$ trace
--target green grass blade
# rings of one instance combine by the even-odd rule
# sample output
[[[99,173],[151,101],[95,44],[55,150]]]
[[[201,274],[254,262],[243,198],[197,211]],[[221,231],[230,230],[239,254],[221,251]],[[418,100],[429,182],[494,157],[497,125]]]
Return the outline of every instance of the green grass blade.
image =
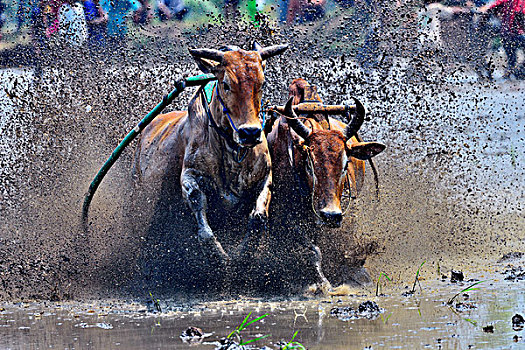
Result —
[[[298,350],[305,349],[305,348],[302,344],[298,342],[294,342],[294,340],[297,335],[299,331],[296,331],[293,335],[289,343],[284,346],[286,347],[282,348],[282,350],[293,349],[300,349]],[[300,346],[298,347],[295,346]]]
[[[243,321],[240,326],[237,327],[238,331],[239,330],[245,329],[243,327],[245,323],[246,323],[250,316],[251,316],[252,312],[249,312],[249,313]]]
[[[293,335],[289,343],[289,344],[293,342],[293,341],[297,335],[299,331],[296,331]]]
[[[265,335],[263,336],[249,340],[245,342],[240,343],[239,345],[246,345],[253,342],[266,338],[272,335]]]
[[[416,273],[415,279],[414,282],[412,289],[412,293],[416,292],[415,291],[415,287],[418,281],[418,279],[420,272],[421,267],[427,262],[425,261],[423,261],[423,262],[419,267]]]
[[[381,272],[377,281],[376,288],[376,296],[380,295],[379,294],[380,281],[382,276],[385,276],[385,279],[386,277],[388,281],[392,281],[390,277],[386,274],[383,272]]]
[[[460,292],[459,292],[460,294],[467,291],[472,290],[471,288],[483,282],[486,282],[484,281],[479,281],[469,286]],[[479,289],[478,287],[477,289]]]
[[[251,321],[245,325],[240,328],[240,330],[242,330],[246,328],[251,324],[260,320],[268,316],[268,314],[266,314],[264,315],[259,317]]]
[[[392,315],[394,313],[390,313],[386,318],[382,316],[384,315],[382,314],[380,314],[381,319],[384,324],[386,324],[386,323]]]
[[[228,340],[233,334],[238,333],[239,333],[239,330],[237,329],[233,330],[227,337]]]
[[[306,347],[302,344],[298,342],[292,342],[288,344],[281,350],[306,350]]]
[[[481,283],[486,282],[484,281],[479,281],[470,285],[456,294],[451,298],[448,300],[447,304],[452,304],[455,298],[461,294],[466,292],[475,290],[479,290],[479,288],[471,288]]]
[[[473,320],[468,318],[464,318],[464,320],[470,323],[475,326],[477,326],[477,322]]]

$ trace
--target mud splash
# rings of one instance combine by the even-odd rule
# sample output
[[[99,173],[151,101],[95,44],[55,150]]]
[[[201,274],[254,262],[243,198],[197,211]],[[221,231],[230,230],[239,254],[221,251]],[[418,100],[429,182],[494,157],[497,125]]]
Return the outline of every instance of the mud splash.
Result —
[[[364,261],[374,281],[381,272],[406,281],[424,260],[432,278],[451,268],[479,272],[503,253],[525,250],[525,221],[523,217],[523,136],[524,118],[523,84],[518,82],[477,83],[473,73],[454,63],[442,70],[443,63],[432,59],[428,67],[405,57],[392,56],[388,65],[369,73],[358,67],[355,48],[334,47],[329,39],[312,42],[316,30],[335,29],[326,23],[315,28],[300,26],[285,30],[233,30],[225,26],[169,34],[161,39],[145,39],[136,47],[114,47],[104,55],[86,56],[84,52],[67,52],[46,56],[41,67],[21,69],[6,68],[1,71],[2,84],[7,88],[1,92],[0,145],[1,152],[0,207],[4,219],[0,224],[0,297],[8,300],[91,298],[154,294],[178,294],[179,290],[168,273],[157,276],[150,271],[165,271],[173,258],[176,239],[167,233],[151,239],[145,232],[128,230],[125,220],[149,223],[140,211],[130,211],[129,171],[133,144],[102,184],[92,206],[90,236],[82,237],[77,226],[83,194],[96,171],[127,131],[160,100],[178,77],[199,73],[184,50],[191,46],[217,47],[226,42],[249,48],[254,38],[265,44],[292,41],[293,48],[287,56],[276,58],[267,68],[267,86],[264,98],[276,103],[285,102],[287,85],[295,78],[302,77],[317,85],[323,99],[332,103],[351,103],[351,96],[357,96],[367,107],[371,117],[363,127],[363,137],[387,143],[387,151],[377,159],[381,177],[381,201],[374,200],[371,179],[356,204],[356,208],[341,230],[326,232],[327,246],[335,236],[348,243],[347,247],[331,244],[331,249],[342,249],[350,261]],[[144,251],[161,258],[153,265],[137,259]],[[374,256],[360,256],[371,241],[379,247]],[[191,94],[186,94],[173,105],[173,109],[183,109]]]

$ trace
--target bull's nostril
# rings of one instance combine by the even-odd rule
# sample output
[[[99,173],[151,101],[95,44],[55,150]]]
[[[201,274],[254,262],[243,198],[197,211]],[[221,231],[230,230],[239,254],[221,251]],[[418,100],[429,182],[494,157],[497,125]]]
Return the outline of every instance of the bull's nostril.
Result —
[[[239,135],[241,139],[251,140],[255,140],[259,138],[261,136],[262,132],[261,128],[255,127],[247,127],[243,128],[239,128]]]
[[[337,224],[341,223],[342,219],[342,214],[341,212],[333,211],[325,211],[321,210],[320,213],[321,217],[327,222],[330,223]]]

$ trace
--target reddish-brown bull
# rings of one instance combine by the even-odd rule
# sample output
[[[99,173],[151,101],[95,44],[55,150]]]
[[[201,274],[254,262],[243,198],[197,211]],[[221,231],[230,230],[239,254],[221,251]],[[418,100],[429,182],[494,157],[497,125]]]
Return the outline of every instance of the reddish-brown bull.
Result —
[[[286,50],[286,44],[264,48],[255,45],[255,51],[246,51],[233,46],[222,50],[202,49],[190,50],[200,69],[206,73],[212,73],[218,78],[209,106],[203,93],[197,92],[190,101],[187,112],[174,112],[159,116],[145,129],[136,151],[135,162],[136,177],[142,182],[166,186],[183,197],[194,216],[198,226],[198,237],[206,255],[216,258],[223,265],[230,258],[217,239],[208,221],[207,212],[210,206],[218,207],[225,212],[240,211],[239,207],[251,208],[249,227],[256,228],[265,227],[270,199],[270,187],[272,180],[271,163],[266,138],[261,128],[260,113],[265,60]]]
[[[305,88],[309,85],[304,79],[295,79],[290,87],[290,99],[286,106],[286,117],[281,117],[268,135],[268,140],[273,167],[274,192],[271,209],[271,221],[270,230],[279,227],[297,231],[291,237],[309,249],[310,261],[314,267],[314,280],[326,287],[330,285],[321,268],[321,253],[316,244],[317,237],[320,233],[320,226],[337,227],[341,226],[344,213],[340,203],[346,182],[354,197],[361,188],[363,182],[365,167],[364,161],[384,151],[385,145],[375,142],[358,142],[355,136],[364,120],[365,110],[361,103],[356,99],[356,112],[352,120],[348,125],[331,118],[327,120],[321,116],[306,117],[303,122],[294,114],[291,105],[303,102]],[[316,94],[315,99],[322,102]],[[310,231],[305,237],[305,231]]]

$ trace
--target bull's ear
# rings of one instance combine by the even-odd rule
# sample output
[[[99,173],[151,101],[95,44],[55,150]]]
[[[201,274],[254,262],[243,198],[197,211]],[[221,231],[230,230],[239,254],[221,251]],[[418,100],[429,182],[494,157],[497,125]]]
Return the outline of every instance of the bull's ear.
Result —
[[[214,61],[198,57],[193,57],[199,68],[202,72],[206,74],[210,73],[214,73],[216,72],[219,65],[220,64]]]
[[[348,155],[361,160],[367,160],[377,155],[383,151],[386,147],[384,144],[376,142],[358,142],[350,145],[349,152],[348,150]]]

